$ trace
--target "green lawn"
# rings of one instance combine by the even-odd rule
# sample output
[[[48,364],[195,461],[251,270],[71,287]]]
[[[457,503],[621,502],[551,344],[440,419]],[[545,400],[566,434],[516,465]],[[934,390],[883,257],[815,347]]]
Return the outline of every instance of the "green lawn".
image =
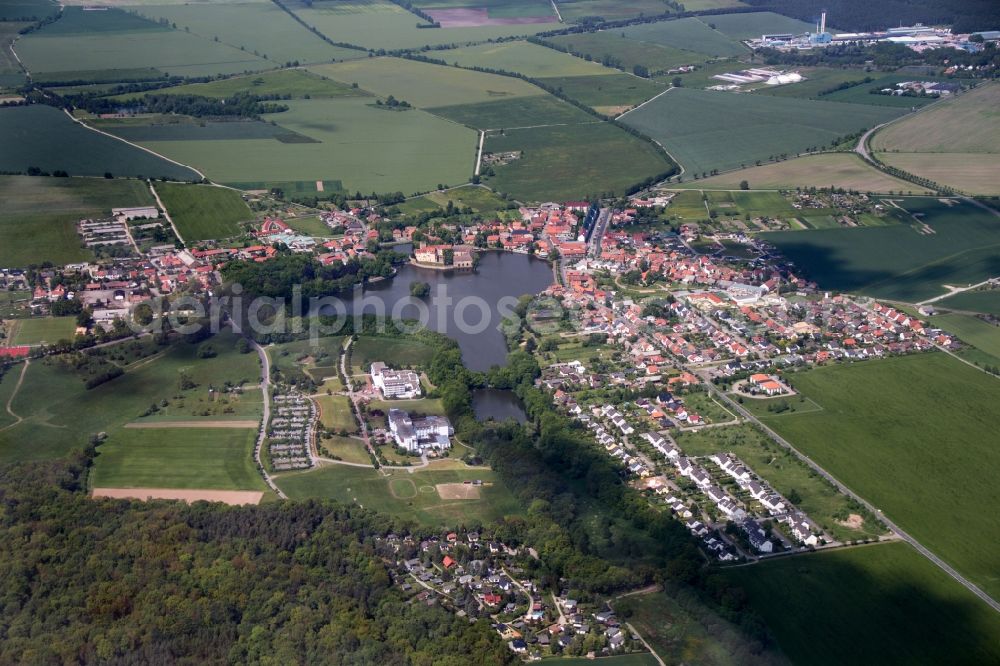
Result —
[[[332,396],[321,396],[314,398],[320,410],[320,422],[325,426],[335,432],[344,431],[351,433],[357,432],[358,426],[349,398],[345,396],[334,395]]]
[[[754,428],[744,424],[703,430],[679,435],[676,440],[685,454],[703,456],[724,452],[733,453],[776,490],[786,496],[794,490],[802,498],[797,506],[825,529],[841,540],[862,539],[886,533],[873,522],[867,521],[857,530],[842,524],[852,512],[861,515],[867,513],[854,506],[850,500],[816,475],[790,452],[780,447]],[[748,502],[753,502],[749,495],[741,498]],[[769,414],[765,409],[760,418]],[[749,398],[744,403],[753,403]]]
[[[253,215],[238,191],[225,188],[209,186],[169,183],[161,183],[155,185],[157,191],[183,239],[188,242],[200,240],[229,238],[241,234],[239,222],[251,220]]]
[[[996,426],[1000,417],[1000,381],[941,353],[927,354],[820,368],[785,376],[796,389],[820,405],[823,411],[766,417],[762,420],[853,490],[872,503],[914,537],[992,595],[1000,594],[995,545],[1000,539],[1000,516],[984,508],[996,504],[996,490],[992,471],[1000,461],[1000,449],[994,446]]]
[[[488,522],[509,515],[517,515],[522,509],[492,470],[476,467],[468,470],[443,469],[416,469],[411,472],[400,470],[388,470],[389,477],[376,470],[332,464],[314,470],[279,475],[275,482],[293,499],[324,498],[349,503],[357,503],[400,519],[413,520],[427,527],[450,527],[477,522]],[[461,483],[481,478],[483,482],[480,499],[443,500],[434,487],[442,483]]]
[[[901,301],[916,302],[944,293],[943,285],[968,286],[1000,273],[996,250],[1000,247],[1000,228],[993,213],[963,201],[913,197],[881,202],[900,224],[874,227],[766,233],[761,236],[774,245],[822,288],[858,292]]]
[[[318,445],[322,454],[328,456],[333,456],[347,462],[362,464],[370,464],[371,460],[369,455],[362,440],[347,437],[335,436],[328,438],[319,439]]]
[[[442,401],[437,398],[418,398],[420,399],[400,400],[373,400],[370,404],[370,408],[380,410],[387,413],[389,409],[401,409],[413,414],[438,415],[445,415],[445,410]]]
[[[53,107],[41,104],[0,109],[0,143],[4,148],[0,153],[0,171],[23,172],[34,166],[46,171],[65,170],[71,175],[103,176],[107,172],[120,176],[170,177],[176,179],[189,180],[197,176],[189,169],[176,165],[117,140],[97,133],[75,123],[63,112]]]
[[[51,459],[65,455],[71,448],[84,446],[93,434],[104,432],[114,435],[126,423],[136,420],[154,404],[158,406],[165,400],[176,407],[182,402],[191,406],[213,386],[220,387],[227,381],[234,383],[259,381],[259,362],[255,354],[240,354],[235,350],[236,338],[226,331],[207,341],[218,354],[212,358],[198,358],[199,346],[181,342],[164,348],[160,355],[134,364],[124,374],[88,391],[72,360],[63,356],[49,357],[31,363],[22,385],[11,405],[11,410],[25,420],[8,430],[0,431],[0,461]],[[196,384],[195,388],[180,390],[181,373],[186,375]]]
[[[392,338],[362,335],[352,344],[351,353],[351,367],[354,374],[368,373],[372,362],[381,361],[394,368],[419,366],[430,362],[434,354],[434,348],[429,344],[420,340],[402,337]]]
[[[490,134],[483,150],[495,153],[522,151],[520,159],[494,167],[496,175],[487,179],[487,184],[495,190],[508,193],[520,201],[565,201],[603,192],[622,194],[628,187],[671,170],[672,166],[655,147],[610,124],[600,123],[563,127],[548,127],[508,131],[504,135]]]
[[[726,576],[747,591],[752,606],[760,611],[784,652],[795,663],[825,665],[860,663],[881,664],[983,664],[1000,662],[1000,621],[997,614],[905,543],[890,543],[774,560],[755,565],[728,569]]]
[[[949,297],[938,302],[939,307],[979,312],[1000,316],[1000,289],[968,291]]]
[[[132,429],[119,431],[99,447],[91,478],[91,485],[95,487],[135,487],[243,490],[263,490],[265,486],[253,460],[253,450],[257,432],[253,429],[228,429],[167,428],[163,429]]]
[[[34,318],[14,320],[12,342],[13,346],[27,345],[54,344],[62,340],[72,340],[75,334],[76,324],[76,317],[32,317]]]
[[[784,154],[793,156],[810,148],[820,148],[841,137],[873,126],[901,115],[902,110],[859,104],[848,104],[692,89],[684,87],[672,90],[623,117],[622,121],[657,140],[685,167],[685,180],[691,180],[694,174],[717,169],[722,170],[754,165],[756,161],[768,162],[772,156]]]
[[[283,221],[296,232],[308,236],[326,238],[334,236],[333,230],[320,219],[319,216],[309,216],[307,217],[291,218],[285,217]]]

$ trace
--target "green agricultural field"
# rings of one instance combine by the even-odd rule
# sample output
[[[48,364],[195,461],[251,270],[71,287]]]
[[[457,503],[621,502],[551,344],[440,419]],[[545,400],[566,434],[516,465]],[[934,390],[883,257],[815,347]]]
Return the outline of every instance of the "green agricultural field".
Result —
[[[722,217],[741,217],[745,216],[781,218],[795,215],[797,212],[783,196],[776,192],[758,191],[703,191],[691,190],[692,194],[686,194],[684,190],[671,202],[670,211],[688,218],[697,217],[704,218],[706,214],[706,199],[708,208]],[[697,201],[692,192],[697,192]]]
[[[291,100],[289,111],[264,117],[281,123],[282,128],[313,140],[309,142],[276,142],[273,137],[257,139],[145,141],[143,145],[179,161],[195,165],[215,181],[255,189],[254,185],[290,181],[313,183],[312,196],[316,196],[315,181],[340,181],[344,189],[369,192],[402,191],[407,193],[434,189],[440,184],[456,185],[468,181],[474,168],[477,143],[476,132],[416,109],[397,111],[377,107],[365,97],[321,100]]]
[[[265,486],[253,460],[253,451],[257,433],[253,428],[145,428],[119,431],[99,446],[90,480],[92,487],[123,488],[164,488],[242,490],[264,490]]]
[[[655,81],[624,73],[617,72],[607,76],[566,77],[539,79],[541,83],[557,90],[563,94],[606,115],[616,115],[651,98],[664,91],[666,86]]]
[[[896,107],[906,109],[919,108],[937,101],[932,97],[910,97],[876,94],[870,92],[874,89],[892,88],[897,83],[914,80],[914,75],[898,74],[894,74],[875,78],[870,83],[860,83],[849,88],[831,93],[821,98],[827,101],[843,102]],[[936,77],[921,77],[921,80],[946,80]],[[857,79],[865,78],[858,74]]]
[[[563,20],[570,23],[577,22],[580,18],[599,16],[607,21],[611,21],[637,17],[641,15],[652,16],[668,13],[669,9],[661,0],[558,0],[557,5]],[[739,0],[732,0],[732,4],[736,4]]]
[[[106,71],[120,69],[127,63],[128,69],[151,68],[173,75],[198,76],[273,69],[277,64],[230,46],[114,9],[99,11],[85,11],[79,7],[68,7],[61,19],[25,36],[17,44],[16,51],[30,72],[60,73],[60,78],[67,81],[66,70],[100,72],[100,79],[107,77]]]
[[[309,71],[349,84],[357,83],[361,88],[375,93],[383,97],[393,96],[421,108],[448,106],[543,95],[544,91],[524,81],[514,78],[398,58],[373,58],[327,65],[310,66]]]
[[[269,72],[221,79],[205,83],[185,84],[156,90],[154,94],[198,95],[213,98],[227,98],[239,93],[249,93],[257,95],[278,95],[283,97],[289,95],[297,99],[308,97],[316,99],[349,96],[366,96],[367,92],[302,69],[285,69]],[[127,99],[149,93],[119,94],[112,99]]]
[[[543,46],[523,41],[513,41],[496,44],[482,44],[455,49],[434,52],[433,57],[448,63],[470,68],[484,68],[514,72],[536,78],[551,77],[591,76],[611,74],[615,71],[594,62],[590,62]]]
[[[994,325],[974,316],[962,314],[946,314],[930,317],[930,323],[955,335],[964,342],[996,358],[1000,358],[1000,327]]]
[[[658,72],[684,65],[691,65],[706,59],[705,54],[625,38],[619,31],[611,30],[561,35],[545,38],[546,42],[568,49],[572,52],[599,62],[607,60],[618,63],[627,71],[632,71],[636,65],[644,66],[651,72]]]
[[[154,202],[145,183],[137,180],[11,176],[0,176],[0,201],[4,202],[0,210],[0,266],[19,267],[50,261],[57,265],[90,259],[93,255],[83,247],[75,227],[77,220],[110,215],[111,208],[150,205]]]
[[[742,181],[746,181],[751,189],[765,189],[828,188],[832,187],[863,192],[877,192],[881,193],[911,191],[920,194],[928,193],[916,185],[890,176],[869,165],[854,153],[826,153],[807,156],[740,170],[732,171],[705,179],[689,180],[670,186],[679,189],[726,190],[738,190]]]
[[[558,126],[508,131],[502,136],[492,133],[487,137],[484,150],[495,153],[522,151],[520,158],[507,164],[494,167],[496,175],[487,179],[487,183],[494,189],[524,201],[571,200],[600,191],[611,191],[621,194],[629,187],[645,180],[671,171],[673,166],[655,147],[607,123],[562,127]]]
[[[686,593],[670,593],[656,592],[625,597],[614,601],[614,610],[622,617],[628,617],[628,621],[651,645],[660,657],[670,664],[690,663],[717,666],[740,666],[746,664],[761,666],[774,666],[788,664],[787,660],[773,644],[763,651],[742,629],[717,617],[708,618],[697,612],[695,607],[687,602]],[[602,666],[604,660],[596,662],[596,666]]]
[[[30,24],[14,22],[0,22],[0,92],[6,86],[16,86],[23,85],[25,77],[9,45],[18,37],[18,31]]]
[[[943,293],[943,285],[972,285],[1000,273],[997,249],[1000,245],[1000,230],[993,212],[959,200],[914,197],[889,200],[883,202],[900,223],[879,227],[765,233],[762,237],[774,245],[823,288],[859,292],[875,296],[910,302],[917,302]]]
[[[716,453],[726,452],[733,453],[776,490],[786,496],[794,490],[802,499],[796,506],[840,540],[852,540],[884,535],[885,531],[867,516],[863,524],[857,530],[845,524],[850,514],[864,513],[834,487],[817,476],[791,453],[775,444],[766,436],[749,425],[742,424],[680,434],[677,438],[678,444],[687,455],[707,456]],[[773,414],[764,410],[758,414],[763,418]],[[747,494],[740,498],[748,502],[754,501]],[[754,400],[746,398],[744,406],[749,406]],[[807,402],[807,409],[816,409],[815,405]],[[789,403],[798,403],[793,397]]]
[[[276,64],[297,61],[302,63],[331,61],[366,57],[365,51],[333,46],[309,30],[274,3],[265,1],[253,1],[242,3],[218,3],[159,5],[142,5],[134,9],[152,20],[166,20],[180,29],[207,40],[215,40],[244,52],[265,58]]]
[[[358,426],[349,398],[342,396],[321,396],[314,398],[320,410],[320,422],[326,427],[335,432],[344,431],[351,433],[357,432]]]
[[[305,472],[296,472],[278,475],[275,481],[291,499],[332,499],[346,503],[355,503],[400,519],[413,520],[426,527],[452,527],[477,521],[484,523],[520,513],[522,509],[517,501],[492,470],[485,468],[454,469],[455,465],[444,463],[450,469],[435,469],[443,463],[436,463],[429,468],[409,470],[386,470],[388,477],[376,470],[332,464]],[[436,488],[437,484],[460,483],[481,479],[480,499],[442,499]]]
[[[61,356],[31,362],[22,386],[11,403],[11,410],[24,420],[14,426],[0,432],[0,461],[51,459],[62,456],[72,449],[85,446],[93,433],[105,432],[114,435],[126,423],[136,420],[154,404],[182,402],[186,404],[206,395],[210,386],[221,387],[226,381],[236,384],[259,381],[259,362],[255,354],[239,354],[235,349],[236,337],[225,331],[207,341],[218,354],[212,358],[198,358],[199,346],[181,342],[165,348],[161,356],[132,365],[125,374],[87,391],[73,361]],[[182,373],[196,384],[195,388],[180,390]]]
[[[963,292],[937,302],[938,307],[984,313],[1000,317],[1000,289],[987,289]]]
[[[495,101],[430,108],[428,111],[441,117],[482,130],[562,124],[577,124],[595,122],[594,117],[569,103],[550,94],[543,94],[535,96],[504,99]]]
[[[890,152],[877,154],[879,159],[889,165],[928,179],[932,181],[972,195],[1000,195],[1000,179],[996,178],[1000,170],[1000,153],[902,153]]]
[[[754,89],[754,93],[782,97],[793,97],[805,99],[818,99],[831,101],[830,95],[820,95],[820,93],[844,83],[860,82],[867,76],[872,76],[856,69],[849,69],[814,67],[793,68],[804,77],[804,81],[797,83],[777,86],[759,85]],[[859,103],[868,103],[868,100],[858,100]]]
[[[174,164],[109,137],[103,136],[76,123],[58,109],[44,105],[0,109],[0,143],[5,147],[0,153],[0,171],[23,172],[34,165],[47,172],[62,169],[73,175],[103,175],[107,172],[117,175],[139,175],[189,180],[198,176],[190,169]]]
[[[1000,461],[1000,451],[992,444],[1000,412],[1000,381],[939,352],[911,356],[820,368],[786,376],[795,389],[822,407],[822,411],[765,417],[763,421],[842,482],[876,506],[903,529],[994,597],[1000,593],[1000,578],[997,574],[995,545],[1000,539],[1000,517],[981,508],[996,500],[992,470]]]
[[[996,130],[996,110],[1000,102],[1000,84],[984,84],[978,88],[895,123],[876,133],[871,140],[873,150],[884,152],[923,153],[1000,153],[1000,138]]]
[[[0,5],[0,21],[6,22],[21,21],[27,21],[31,22],[41,20],[58,12],[59,8],[58,4],[49,0],[4,0]]]
[[[771,560],[753,566],[728,569],[725,575],[747,592],[751,605],[760,611],[781,648],[794,663],[825,664],[869,663],[894,664],[938,663],[986,664],[1000,661],[1000,624],[997,614],[905,543],[891,543]]]
[[[288,5],[307,24],[315,27],[334,42],[354,44],[367,48],[388,50],[413,49],[426,45],[458,45],[485,41],[491,39],[532,34],[561,27],[559,22],[515,25],[494,25],[479,27],[459,27],[432,29],[420,29],[416,25],[425,21],[387,0],[321,0],[307,4],[301,0],[289,0]]]
[[[710,27],[704,22],[696,18],[685,18],[677,20],[671,20],[627,26],[619,30],[629,39],[661,45],[717,57],[742,56],[748,54],[748,49],[739,42]]]
[[[64,340],[72,340],[75,334],[76,324],[75,317],[38,317],[34,318],[14,320],[11,325],[12,333],[12,346],[29,345],[54,344]]]
[[[362,335],[351,346],[351,366],[353,374],[364,374],[368,372],[373,362],[381,361],[394,368],[409,367],[416,367],[430,362],[435,352],[434,347],[427,343],[417,339],[401,337],[381,337]]]
[[[725,14],[700,17],[701,21],[708,25],[714,25],[716,30],[733,39],[739,41],[760,38],[762,34],[778,34],[782,33],[799,34],[816,31],[816,25],[771,12]]]
[[[622,121],[662,143],[675,159],[685,167],[685,174],[750,166],[756,161],[767,162],[771,156],[783,154],[794,155],[810,148],[819,148],[840,138],[897,117],[902,111],[888,108],[679,88],[672,90],[623,117]]]
[[[184,241],[191,241],[229,238],[241,234],[241,229],[239,223],[253,218],[253,214],[238,192],[232,189],[211,186],[170,183],[159,183],[154,186]]]

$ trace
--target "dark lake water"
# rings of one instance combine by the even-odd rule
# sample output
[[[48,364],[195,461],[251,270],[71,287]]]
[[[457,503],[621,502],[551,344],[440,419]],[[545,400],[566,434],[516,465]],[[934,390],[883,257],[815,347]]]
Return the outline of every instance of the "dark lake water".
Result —
[[[502,313],[510,313],[519,296],[540,293],[552,283],[553,276],[551,267],[547,262],[526,255],[501,252],[482,252],[476,271],[441,271],[408,265],[400,266],[394,278],[365,286],[360,301],[357,294],[342,297],[349,313],[384,314],[389,318],[418,319],[425,322],[428,328],[445,334],[458,342],[466,366],[473,370],[485,370],[495,365],[504,365],[507,352],[506,341],[500,328],[503,318]],[[410,284],[415,281],[427,282],[431,288],[430,296],[418,300],[410,296]]]
[[[511,418],[522,424],[526,421],[526,415],[519,399],[511,390],[489,389],[473,390],[473,410],[478,421],[485,421],[492,419],[502,421]]]

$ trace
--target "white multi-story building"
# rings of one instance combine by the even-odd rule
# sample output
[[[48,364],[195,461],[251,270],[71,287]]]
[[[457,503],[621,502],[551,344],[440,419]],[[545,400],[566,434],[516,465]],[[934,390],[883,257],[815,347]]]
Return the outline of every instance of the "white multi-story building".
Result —
[[[417,419],[411,419],[407,412],[397,409],[389,409],[388,424],[392,435],[398,445],[409,452],[420,453],[433,449],[445,450],[451,448],[450,437],[454,432],[449,420],[440,416],[428,416]]]
[[[387,368],[383,362],[376,362],[371,365],[370,372],[373,383],[382,393],[385,398],[401,398],[405,399],[418,397],[422,394],[419,376],[415,372],[408,370],[394,370]]]

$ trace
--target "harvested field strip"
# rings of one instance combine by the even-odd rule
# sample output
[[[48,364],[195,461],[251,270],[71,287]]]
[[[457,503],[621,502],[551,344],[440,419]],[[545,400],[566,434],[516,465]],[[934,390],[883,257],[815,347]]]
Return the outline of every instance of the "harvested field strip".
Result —
[[[151,500],[161,499],[174,500],[182,500],[188,502],[201,501],[220,502],[231,505],[257,505],[263,496],[263,492],[253,491],[198,490],[194,489],[187,490],[148,488],[94,488],[91,495],[96,498],[105,498]]]

